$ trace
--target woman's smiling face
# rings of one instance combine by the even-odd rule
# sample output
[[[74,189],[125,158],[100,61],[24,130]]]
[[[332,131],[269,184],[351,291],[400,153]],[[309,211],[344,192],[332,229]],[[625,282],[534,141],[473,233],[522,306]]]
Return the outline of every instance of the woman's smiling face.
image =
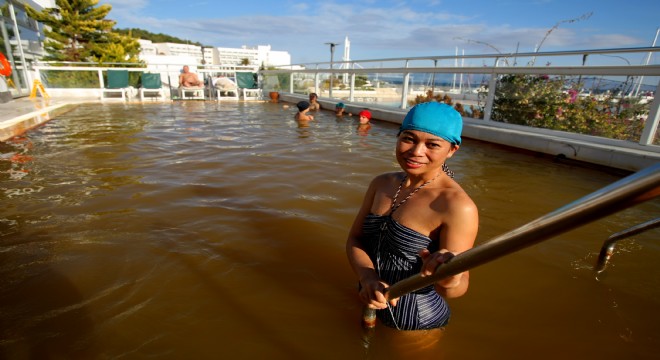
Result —
[[[397,139],[396,152],[396,157],[399,164],[403,170],[412,175],[422,175],[425,173],[434,173],[438,170],[441,169],[447,158],[450,158],[459,147],[437,136],[425,132],[414,130],[403,130]]]

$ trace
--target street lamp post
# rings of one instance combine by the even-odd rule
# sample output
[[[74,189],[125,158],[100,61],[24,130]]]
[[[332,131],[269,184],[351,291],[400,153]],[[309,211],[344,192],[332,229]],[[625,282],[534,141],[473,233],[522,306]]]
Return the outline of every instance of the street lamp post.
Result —
[[[337,43],[327,42],[326,45],[330,45],[330,52],[331,56],[330,61],[330,69],[333,69],[333,67],[334,49],[336,45],[340,45]],[[329,97],[332,98],[333,79],[333,75],[334,74],[330,73],[329,92]]]

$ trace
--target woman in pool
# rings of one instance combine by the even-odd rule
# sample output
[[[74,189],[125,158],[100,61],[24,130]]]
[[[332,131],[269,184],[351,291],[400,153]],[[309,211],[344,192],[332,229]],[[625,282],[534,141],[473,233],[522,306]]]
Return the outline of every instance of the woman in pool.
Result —
[[[360,111],[358,114],[358,125],[357,130],[358,134],[363,135],[361,136],[366,136],[371,128],[371,122],[370,124],[371,116],[371,112],[365,109],[365,110]]]
[[[381,174],[371,181],[360,209],[350,230],[346,246],[348,259],[359,281],[359,297],[364,304],[377,310],[377,316],[385,325],[402,330],[425,330],[443,327],[449,321],[450,312],[445,299],[462,296],[467,290],[469,283],[469,272],[465,272],[439,281],[433,285],[396,299],[386,299],[383,293],[386,288],[401,280],[421,272],[422,276],[432,274],[436,267],[453,256],[472,248],[478,229],[478,211],[473,201],[453,178],[453,173],[445,166],[445,161],[453,156],[461,144],[462,116],[449,105],[432,102],[417,105],[410,110],[401,125],[396,144],[396,158],[403,171]]]

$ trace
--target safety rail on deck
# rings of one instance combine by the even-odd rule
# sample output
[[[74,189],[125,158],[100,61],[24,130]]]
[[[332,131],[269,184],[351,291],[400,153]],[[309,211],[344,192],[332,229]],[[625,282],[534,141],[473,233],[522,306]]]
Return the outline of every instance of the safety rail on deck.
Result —
[[[98,83],[93,87],[101,89],[105,87],[103,73],[109,70],[115,70],[120,69],[138,73],[141,72],[147,72],[160,73],[164,79],[170,79],[165,82],[175,87],[178,86],[178,77],[183,66],[189,64],[153,64],[146,67],[142,64],[138,64],[116,63],[117,67],[99,66],[92,63],[83,63],[59,62],[57,63],[40,63],[36,64],[32,67],[34,71],[33,75],[34,79],[42,80],[42,73],[49,71],[93,71],[98,73]],[[189,65],[192,71],[199,74],[200,78],[205,79],[212,74],[225,73],[248,72],[258,72],[257,66],[229,65]],[[104,65],[114,65],[112,63]]]
[[[475,104],[483,112],[482,121],[491,121],[497,82],[502,76],[517,74],[528,75],[573,77],[580,81],[590,80],[593,84],[598,81],[627,84],[631,88],[620,94],[620,98],[635,97],[648,102],[648,111],[643,132],[639,139],[640,145],[651,145],[656,137],[660,115],[659,111],[660,101],[657,96],[660,85],[660,63],[651,63],[652,55],[660,51],[660,47],[633,48],[495,54],[415,57],[308,63],[266,69],[261,71],[264,91],[281,91],[292,94],[317,93],[320,98],[328,98],[332,100],[364,103],[370,106],[380,106],[378,96],[388,96],[388,106],[405,110],[415,97],[439,90],[448,94],[456,101]],[[456,75],[481,77],[479,88],[468,91],[456,90]],[[355,84],[358,76],[377,82],[365,91]],[[387,78],[392,89],[389,94],[384,95],[373,89],[380,86],[383,78]],[[418,74],[424,79],[431,77],[427,84],[415,83],[412,77]],[[466,60],[482,60],[480,65],[465,64]],[[436,80],[445,77],[444,90]],[[450,89],[447,81],[452,75],[453,79]],[[596,93],[588,95],[603,96]],[[642,65],[630,65],[637,62]],[[336,87],[338,82],[342,87]]]
[[[490,124],[507,125],[492,120],[493,105],[496,100],[496,84],[503,76],[515,74],[562,77],[578,82],[587,80],[591,81],[591,89],[586,85],[584,90],[595,91],[594,97],[602,96],[594,83],[627,83],[628,89],[618,97],[644,97],[644,126],[640,133],[639,128],[630,142],[647,147],[657,141],[660,100],[657,96],[660,83],[660,64],[651,55],[660,51],[660,47],[636,48],[520,53],[416,57],[357,60],[346,62],[321,62],[258,70],[256,66],[188,65],[204,79],[216,73],[259,72],[260,76],[259,86],[266,92],[275,91],[306,96],[309,92],[316,92],[321,100],[350,102],[358,106],[405,110],[417,96],[424,96],[428,91],[448,93],[454,101],[463,103],[468,111],[465,117],[477,119],[471,111],[473,106],[481,113],[478,119]],[[151,64],[147,66],[131,64],[105,64],[113,67],[88,66],[91,64],[53,64],[41,63],[33,66],[32,78],[43,80],[48,78],[44,74],[50,71],[95,71],[97,75],[88,75],[88,85],[65,89],[67,95],[76,92],[89,95],[104,88],[104,72],[110,69],[125,69],[132,73],[145,71],[160,73],[164,84],[171,89],[178,87],[178,76],[183,64]],[[357,78],[373,81],[372,88],[356,86]],[[342,78],[341,87],[329,86],[328,80]],[[63,90],[49,85],[47,81],[43,81],[49,91]],[[480,78],[478,89],[472,87],[474,78]],[[467,86],[463,86],[461,79],[468,76]],[[383,84],[388,84],[388,89],[378,88]],[[477,66],[469,61],[482,61]]]
[[[441,62],[446,60],[451,64],[453,61],[455,67],[463,66],[464,63],[460,64],[455,60],[474,59],[491,59],[491,64],[482,63],[483,66],[499,66],[499,62],[511,60],[514,66],[519,62],[526,58],[535,64],[542,63],[536,67],[544,67],[548,64],[540,61],[540,59],[554,59],[562,57],[578,57],[571,60],[579,60],[575,65],[583,66],[587,65],[587,59],[593,63],[594,57],[589,58],[590,55],[606,56],[595,63],[602,65],[613,61],[612,58],[617,58],[624,61],[631,66],[631,61],[620,54],[635,54],[647,58],[649,53],[654,53],[660,51],[660,47],[639,47],[637,48],[624,48],[602,49],[560,51],[548,52],[528,52],[510,53],[453,55],[388,58],[356,60],[346,61],[319,62],[295,64],[282,66],[278,66],[278,69],[283,69],[296,70],[301,68],[308,69],[325,69],[335,68],[336,65],[348,65],[348,69],[357,67],[364,68],[363,64],[375,63],[381,66],[370,66],[369,68],[383,67],[383,63],[399,63],[402,65],[406,64],[412,66],[416,61],[425,62],[432,61],[436,66]],[[387,66],[390,68],[402,66]]]

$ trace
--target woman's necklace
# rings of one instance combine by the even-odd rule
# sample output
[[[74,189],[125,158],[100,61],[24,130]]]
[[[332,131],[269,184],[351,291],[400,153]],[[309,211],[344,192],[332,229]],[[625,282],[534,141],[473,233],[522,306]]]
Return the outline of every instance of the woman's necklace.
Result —
[[[394,196],[390,211],[390,215],[397,209],[407,201],[417,192],[430,183],[436,179],[442,172],[439,172],[436,176],[429,180],[425,182],[421,185],[412,190],[402,201],[397,204],[397,199],[400,192],[404,183],[407,179],[407,174],[403,179],[400,184]]]

